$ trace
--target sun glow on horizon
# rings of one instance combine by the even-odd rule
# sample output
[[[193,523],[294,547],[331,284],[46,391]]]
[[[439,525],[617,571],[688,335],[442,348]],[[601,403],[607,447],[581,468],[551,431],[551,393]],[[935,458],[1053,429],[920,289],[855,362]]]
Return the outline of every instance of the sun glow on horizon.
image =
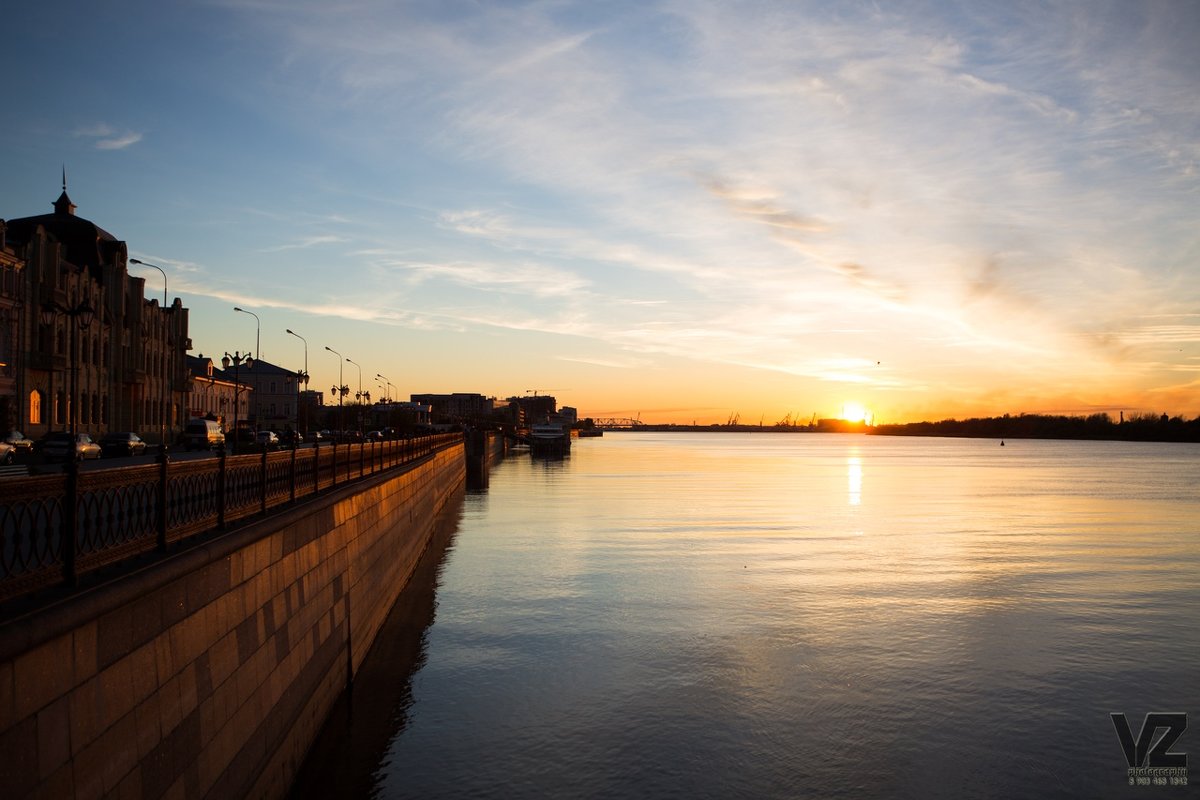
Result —
[[[855,402],[848,402],[843,405],[841,414],[841,418],[845,421],[859,423],[866,422],[870,416],[870,411],[860,404]]]

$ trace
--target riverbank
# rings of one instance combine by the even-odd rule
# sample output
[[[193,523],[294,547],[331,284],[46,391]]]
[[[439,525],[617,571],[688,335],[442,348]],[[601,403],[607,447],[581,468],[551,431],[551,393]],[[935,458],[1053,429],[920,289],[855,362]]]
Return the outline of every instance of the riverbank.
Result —
[[[1021,414],[962,420],[950,419],[933,422],[870,425],[864,422],[841,420],[822,420],[810,425],[712,425],[644,424],[632,429],[639,432],[770,433],[798,434],[811,433],[854,433],[876,435],[970,438],[1172,442],[1200,442],[1200,416],[1190,421],[1180,417],[1140,415],[1114,422],[1107,414],[1097,414],[1084,417]]]

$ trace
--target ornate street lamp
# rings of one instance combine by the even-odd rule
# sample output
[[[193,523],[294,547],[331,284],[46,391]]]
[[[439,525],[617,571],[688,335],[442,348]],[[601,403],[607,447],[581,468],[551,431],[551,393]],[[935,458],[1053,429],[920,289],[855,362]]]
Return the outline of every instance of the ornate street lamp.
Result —
[[[170,383],[170,350],[168,337],[164,336],[163,375],[163,385],[162,406],[160,423],[161,453],[166,454],[168,446],[166,428],[166,423],[171,396]],[[127,263],[156,269],[162,274],[164,282],[164,289],[162,310],[166,311],[168,307],[167,275],[164,269],[157,265],[134,258],[130,258]]]
[[[303,371],[297,372],[297,411],[299,417],[300,415],[300,397],[299,384],[303,383],[306,391],[309,380],[309,376],[307,360],[307,340],[290,329],[286,329],[286,333],[300,339],[304,345],[304,367]],[[304,413],[301,434],[307,437],[307,413]]]
[[[240,382],[240,364],[245,363],[248,369],[253,369],[254,359],[249,353],[236,352],[231,356],[227,351],[222,359],[223,368],[227,371],[232,364],[235,373],[234,416],[234,425],[233,429],[234,441],[234,451],[236,455],[239,432],[239,416],[240,406],[238,399],[242,389]]]
[[[250,315],[254,317],[256,321],[256,346],[253,356],[254,361],[260,359],[260,343],[261,323],[257,314],[239,307],[234,307],[234,311]],[[254,422],[256,429],[259,424],[259,410],[258,405],[259,401],[258,394],[259,386],[257,373],[254,374],[254,390],[255,394],[252,398]],[[253,368],[248,365],[248,370]]]
[[[78,412],[78,337],[80,332],[89,328],[94,318],[95,310],[85,299],[72,308],[67,308],[51,300],[42,305],[40,314],[42,323],[48,327],[53,326],[56,314],[62,314],[75,321],[76,325],[71,327],[71,359],[69,411],[70,442],[66,463],[67,497],[75,498],[78,476],[78,460],[76,455]],[[64,577],[68,586],[76,585],[75,503],[66,503],[62,523],[63,540],[62,551]]]
[[[325,345],[326,350],[338,356],[339,362],[339,385],[333,389],[333,393],[339,395],[339,428],[344,431],[344,420],[343,403],[342,399],[348,392],[348,387],[344,386],[343,373],[343,366],[342,359],[344,358],[341,353]]]
[[[359,377],[358,382],[358,391],[356,394],[356,401],[361,403],[363,394],[361,384],[361,375],[362,377],[361,367],[358,363],[349,358],[345,360],[358,368],[358,373]],[[363,431],[363,413],[361,407],[357,409],[357,413],[360,436]]]

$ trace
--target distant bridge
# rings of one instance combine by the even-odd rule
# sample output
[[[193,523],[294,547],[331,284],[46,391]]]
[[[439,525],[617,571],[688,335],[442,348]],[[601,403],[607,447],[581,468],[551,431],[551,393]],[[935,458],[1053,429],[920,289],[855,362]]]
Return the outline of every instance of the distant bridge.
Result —
[[[597,428],[608,430],[635,429],[647,425],[639,419],[621,418],[594,418],[593,421]]]

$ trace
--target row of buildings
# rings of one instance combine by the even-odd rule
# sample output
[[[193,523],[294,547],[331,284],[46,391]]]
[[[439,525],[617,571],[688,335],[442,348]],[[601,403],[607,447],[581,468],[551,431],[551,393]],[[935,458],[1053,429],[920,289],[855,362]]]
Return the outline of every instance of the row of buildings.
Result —
[[[130,260],[126,243],[78,214],[67,193],[65,179],[62,193],[47,214],[0,221],[0,427],[19,430],[32,438],[71,427],[95,435],[117,430],[137,431],[150,441],[174,441],[189,417],[208,416],[232,427],[235,419],[249,420],[253,426],[283,428],[296,425],[303,417],[302,401],[320,407],[322,393],[302,391],[305,375],[261,360],[227,366],[210,358],[189,355],[188,311],[178,298],[167,305],[164,274],[164,300],[146,299],[146,279],[129,274]]]
[[[0,221],[0,429],[21,431],[32,439],[54,430],[76,429],[97,436],[109,431],[135,431],[151,442],[175,440],[190,417],[206,417],[220,421],[227,430],[243,419],[251,428],[301,429],[331,426],[321,392],[307,390],[308,375],[253,358],[234,363],[228,357],[189,356],[188,312],[178,297],[168,305],[164,274],[163,302],[146,298],[146,280],[129,273],[131,263],[126,243],[79,215],[67,194],[65,176],[61,195],[53,204],[53,213]],[[462,420],[505,419],[516,423],[556,413],[555,398],[545,395],[499,401],[476,393],[413,395],[410,402],[358,407],[336,421],[337,428],[392,421],[398,416],[417,422],[430,422],[430,414]]]

